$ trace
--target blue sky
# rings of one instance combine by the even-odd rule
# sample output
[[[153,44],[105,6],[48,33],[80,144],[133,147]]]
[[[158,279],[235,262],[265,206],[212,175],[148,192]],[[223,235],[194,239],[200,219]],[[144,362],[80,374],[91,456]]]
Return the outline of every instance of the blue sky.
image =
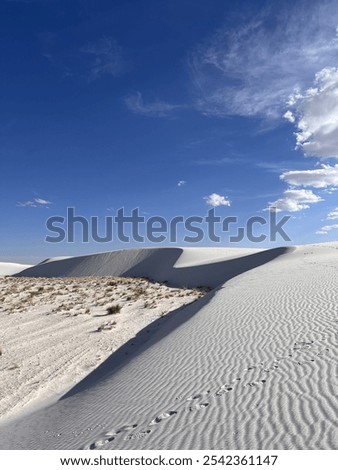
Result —
[[[336,240],[338,231],[338,84],[338,12],[335,1],[286,1],[165,0],[0,0],[1,68],[1,112],[0,131],[1,209],[0,260],[35,262],[45,257],[77,254],[129,247],[115,241],[108,244],[76,243],[45,244],[47,218],[54,215],[65,216],[67,206],[75,207],[78,215],[106,217],[122,206],[127,212],[138,206],[146,216],[159,215],[168,219],[175,216],[204,216],[212,206],[220,217],[238,216],[241,223],[251,216],[268,216],[269,210],[277,210],[279,216],[291,215],[287,230],[293,244]],[[221,243],[228,245],[226,236]]]

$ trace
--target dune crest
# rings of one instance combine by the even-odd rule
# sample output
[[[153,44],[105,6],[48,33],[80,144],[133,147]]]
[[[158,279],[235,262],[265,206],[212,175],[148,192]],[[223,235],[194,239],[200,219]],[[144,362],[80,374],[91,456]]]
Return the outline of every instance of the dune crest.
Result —
[[[293,248],[277,248],[266,250],[223,248],[218,249],[212,248],[146,248],[138,249],[122,250],[83,256],[53,260],[49,259],[37,265],[20,272],[17,276],[40,277],[64,277],[105,276],[146,277],[159,282],[167,282],[171,285],[191,287],[202,286],[215,287],[229,279],[248,270],[270,261]]]

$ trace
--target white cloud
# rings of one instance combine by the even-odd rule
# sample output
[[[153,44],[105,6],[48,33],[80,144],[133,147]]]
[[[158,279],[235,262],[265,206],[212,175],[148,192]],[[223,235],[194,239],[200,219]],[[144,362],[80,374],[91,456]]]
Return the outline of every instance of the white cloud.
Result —
[[[42,205],[50,205],[51,203],[51,202],[41,198],[35,198],[34,200],[37,204]]]
[[[328,194],[332,194],[336,191],[338,190],[338,187],[330,187],[323,190],[323,191]]]
[[[21,202],[17,202],[17,207],[37,207],[37,204],[33,201],[32,201],[28,200],[30,201]]]
[[[314,87],[309,88],[302,94],[298,92],[290,97],[289,104],[292,108],[292,112],[288,111],[292,116],[296,116],[294,119],[297,129],[296,134],[296,147],[300,149],[308,156],[314,156],[322,158],[334,157],[338,158],[338,68],[330,67],[326,67],[315,75]]]
[[[297,212],[310,207],[309,204],[320,202],[323,200],[321,197],[315,194],[311,190],[299,189],[288,189],[283,193],[283,197],[274,202],[270,203],[269,204],[268,210],[279,212],[282,211],[293,212]]]
[[[289,110],[285,112],[283,116],[285,119],[292,123],[294,123],[296,119],[292,112]]]
[[[285,113],[284,117],[296,125],[296,147],[302,150],[304,154],[321,158],[334,157],[338,158],[338,69],[331,67],[326,67],[315,75],[314,87],[308,88],[302,94],[298,88],[289,98],[288,104],[292,110]],[[322,164],[319,168],[308,170],[302,170],[284,171],[279,178],[293,187],[301,186],[324,189],[329,194],[333,193],[338,187],[338,164],[332,165]],[[310,199],[314,196],[320,199],[307,201],[284,195],[291,191],[303,191],[291,189],[285,192],[283,197],[274,203],[279,210],[298,211],[309,207],[309,203],[318,202],[322,199],[310,192]]]
[[[281,174],[280,179],[293,186],[303,186],[305,187],[310,186],[316,188],[326,188],[332,186],[338,186],[338,164],[333,166],[327,165],[321,165],[321,168],[313,170],[288,171]]]
[[[308,88],[311,84],[315,73],[329,64],[337,64],[338,40],[336,33],[338,21],[338,11],[336,2],[332,0],[320,2],[298,2],[293,6],[288,3],[278,9],[278,16],[273,17],[272,9],[267,8],[251,20],[246,17],[242,25],[236,24],[236,28],[230,28],[228,23],[212,37],[193,52],[189,60],[192,79],[195,87],[196,105],[204,114],[220,116],[233,115],[251,116],[256,115],[273,118],[285,115],[285,103],[289,95],[294,92],[296,86],[300,89]],[[291,110],[285,117],[293,120]]]
[[[18,208],[19,207],[34,207],[32,208],[41,207],[47,207],[52,203],[49,201],[44,199],[37,197],[39,198],[34,198],[33,200],[29,200],[24,202],[19,202],[16,204]]]
[[[318,231],[316,231],[316,234],[321,234],[325,235],[329,233],[329,232],[333,230],[338,229],[338,224],[333,224],[335,225],[327,225],[323,227]]]
[[[91,58],[87,66],[86,75],[89,81],[93,81],[98,79],[104,75],[111,75],[115,77],[121,74],[124,68],[124,63],[122,57],[122,49],[115,40],[109,37],[103,37],[97,41],[89,44],[81,48],[81,52]]]
[[[336,208],[328,214],[327,219],[329,220],[333,220],[338,219],[338,207]]]
[[[158,100],[151,103],[145,103],[142,96],[141,92],[137,92],[130,95],[124,100],[128,109],[134,113],[149,117],[167,117],[171,115],[175,110],[186,107],[183,105],[171,104],[164,102]]]
[[[224,206],[230,206],[231,204],[229,200],[225,197],[216,193],[213,193],[203,198],[206,202],[209,205],[213,207]]]
[[[186,183],[186,181],[182,180],[180,180],[177,184],[178,187],[184,186]]]

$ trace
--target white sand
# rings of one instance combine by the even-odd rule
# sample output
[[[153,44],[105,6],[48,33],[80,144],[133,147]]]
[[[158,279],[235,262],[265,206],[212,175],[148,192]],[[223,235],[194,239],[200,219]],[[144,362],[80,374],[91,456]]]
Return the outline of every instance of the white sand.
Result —
[[[151,333],[147,336],[143,333],[111,355],[109,359],[59,401],[48,407],[0,428],[0,448],[76,449],[80,448],[109,449],[338,449],[338,377],[337,373],[338,333],[338,243],[298,247],[294,250],[270,250],[245,256],[244,252],[234,259],[230,252],[207,264],[205,257],[192,251],[183,250],[184,262],[179,260],[182,253],[164,251],[144,253],[134,250],[137,265],[132,265],[130,252],[124,257],[131,273],[149,270],[149,277],[166,276],[178,284],[188,280],[190,285],[214,285],[223,276],[224,282],[202,299],[163,319],[160,327],[149,326]],[[89,258],[69,264],[69,260],[61,261],[57,268],[62,276],[74,268],[80,276],[80,263],[87,275],[91,268]],[[102,255],[109,266],[109,259],[117,259],[118,255]],[[151,263],[161,260],[162,266]]]
[[[16,263],[0,262],[0,276],[12,275],[18,273],[23,270],[28,268],[32,266],[31,265],[21,264]]]
[[[37,278],[7,277],[0,280],[0,373],[1,377],[0,400],[0,415],[2,420],[18,413],[28,404],[32,406],[44,400],[63,394],[92,371],[113,352],[136,335],[141,330],[164,315],[189,303],[204,295],[202,291],[172,288],[142,279],[102,277],[78,278]],[[121,310],[109,315],[106,309],[111,306],[118,306]]]

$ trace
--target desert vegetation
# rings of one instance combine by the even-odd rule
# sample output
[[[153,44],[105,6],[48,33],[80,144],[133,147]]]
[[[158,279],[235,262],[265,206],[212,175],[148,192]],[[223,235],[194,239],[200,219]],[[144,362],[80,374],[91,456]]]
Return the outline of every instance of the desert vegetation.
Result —
[[[47,396],[64,391],[68,387],[77,382],[95,368],[112,353],[148,325],[157,319],[176,309],[195,301],[205,294],[208,289],[179,289],[170,287],[165,283],[152,282],[144,278],[93,277],[71,278],[32,278],[4,276],[0,278],[0,371],[2,378],[0,401],[0,415],[5,417],[31,401],[37,396]]]

